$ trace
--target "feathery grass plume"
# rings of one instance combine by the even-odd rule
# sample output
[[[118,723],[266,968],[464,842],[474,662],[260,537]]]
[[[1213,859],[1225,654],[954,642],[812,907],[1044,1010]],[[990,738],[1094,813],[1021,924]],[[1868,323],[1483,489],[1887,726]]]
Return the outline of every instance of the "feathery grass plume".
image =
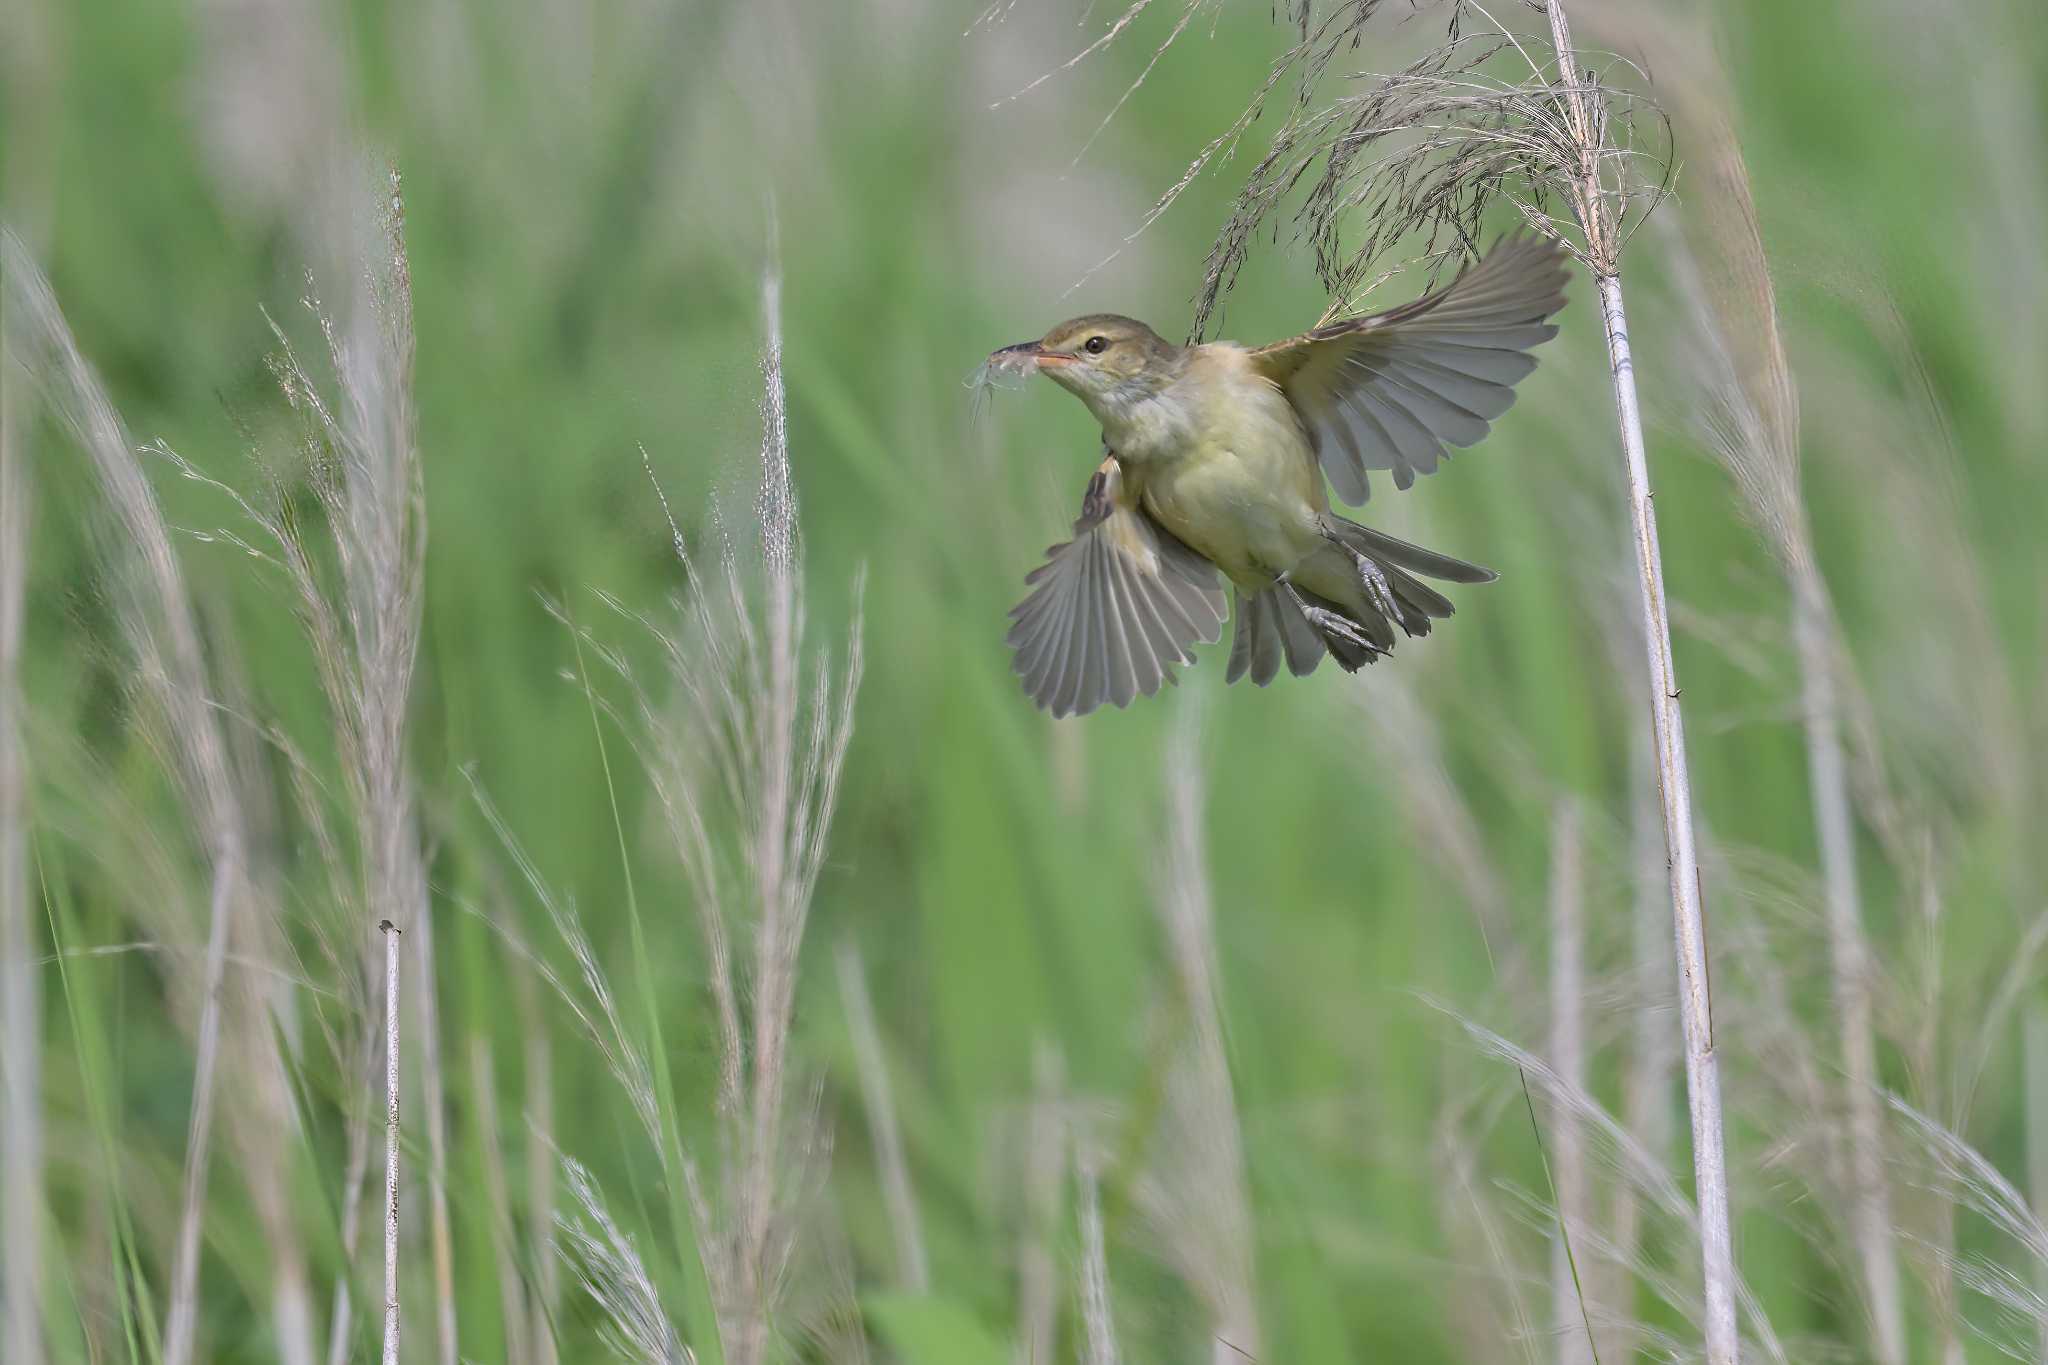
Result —
[[[1722,110],[1733,101],[1694,93],[1682,105],[1695,148],[1693,174],[1704,181],[1688,223],[1698,225],[1691,250],[1674,253],[1695,320],[1696,341],[1687,371],[1711,376],[1697,423],[1707,444],[1730,473],[1750,519],[1772,552],[1788,588],[1793,639],[1801,683],[1801,712],[1831,956],[1830,968],[1849,1131],[1851,1222],[1874,1358],[1882,1365],[1904,1365],[1905,1327],[1881,1139],[1876,1050],[1870,998],[1872,970],[1857,872],[1852,802],[1843,743],[1843,692],[1854,687],[1849,654],[1815,550],[1802,488],[1799,447],[1799,397],[1780,330],[1776,299],[1744,160]],[[1695,65],[1691,85],[1709,78]]]
[[[898,1277],[904,1289],[921,1294],[929,1290],[930,1278],[915,1196],[889,1081],[887,1063],[859,951],[850,939],[840,942],[836,955],[838,975],[884,1195],[884,1202],[896,1244]]]
[[[399,1290],[400,1071],[401,1040],[400,931],[388,918],[379,923],[385,946],[384,1000],[386,1024],[385,1043],[385,1086],[386,1110],[385,1163],[384,1303],[382,1365],[399,1365],[401,1328]]]
[[[701,563],[669,514],[673,548],[687,580],[672,624],[608,603],[648,629],[664,665],[660,696],[641,683],[628,662],[551,602],[579,652],[591,651],[626,684],[631,700],[622,711],[600,700],[584,679],[594,721],[600,711],[629,725],[705,940],[718,1043],[716,1098],[720,1161],[711,1182],[686,1153],[665,1066],[652,1067],[621,1021],[595,956],[486,803],[489,817],[576,956],[602,1025],[538,958],[527,958],[569,1004],[626,1089],[664,1166],[678,1237],[694,1237],[685,1258],[702,1269],[713,1315],[697,1345],[739,1365],[758,1365],[769,1356],[824,1144],[814,1104],[792,1115],[790,1043],[802,941],[838,794],[861,672],[859,582],[848,640],[837,675],[823,651],[807,653],[800,524],[789,453],[780,325],[780,279],[772,269],[764,275],[763,439],[744,541],[735,518],[714,509],[708,534],[714,561]],[[649,1047],[659,1048],[658,1020],[637,907],[629,885],[629,905]],[[750,936],[747,970],[736,967],[735,931]]]
[[[194,1078],[164,1332],[166,1365],[189,1365],[197,1334],[202,1220],[206,1202],[221,1044],[224,977],[233,922],[247,899],[247,834],[225,743],[211,702],[208,673],[197,619],[157,501],[122,422],[71,334],[49,285],[18,236],[0,228],[0,282],[6,289],[7,341],[18,365],[39,379],[45,400],[90,456],[112,519],[106,538],[116,564],[120,620],[134,652],[140,689],[154,710],[212,879],[198,1015]]]
[[[1204,1306],[1213,1359],[1220,1364],[1260,1357],[1255,1275],[1255,1234],[1241,1132],[1227,1055],[1203,825],[1205,798],[1195,711],[1183,711],[1170,744],[1163,774],[1169,803],[1167,844],[1160,893],[1154,898],[1174,971],[1181,1039],[1167,1066],[1162,1122],[1136,1196],[1163,1253]]]
[[[1633,1183],[1646,1208],[1669,1220],[1694,1246],[1699,1245],[1699,1212],[1656,1155],[1646,1150],[1602,1104],[1581,1087],[1570,1084],[1548,1061],[1435,1002],[1429,1002],[1456,1021],[1483,1053],[1518,1068],[1527,1085],[1556,1109],[1570,1109],[1582,1125],[1588,1160],[1598,1162],[1618,1179]],[[1642,1261],[1616,1268],[1632,1273],[1703,1334],[1713,1308],[1702,1288],[1696,1291]],[[1787,1352],[1756,1296],[1737,1275],[1727,1288],[1748,1324],[1755,1348],[1772,1361],[1787,1362]],[[1610,1259],[1616,1249],[1605,1239],[1593,1235],[1589,1227],[1584,1240],[1584,1250]],[[1555,1227],[1555,1215],[1538,1209],[1530,1221],[1547,1229]]]
[[[610,1216],[594,1179],[582,1165],[566,1155],[560,1159],[571,1197],[581,1213],[566,1211],[556,1214],[554,1229],[556,1256],[569,1267],[605,1316],[604,1337],[619,1358],[645,1365],[694,1365],[696,1357],[686,1347],[666,1311],[652,1279],[631,1240]]]
[[[1627,237],[1667,191],[1671,164],[1668,127],[1654,102],[1607,82],[1620,61],[1610,58],[1604,70],[1580,70],[1567,33],[1517,34],[1472,0],[1448,0],[1446,41],[1363,92],[1316,105],[1317,84],[1337,52],[1360,45],[1378,0],[1350,0],[1334,9],[1312,36],[1280,59],[1241,123],[1203,155],[1235,146],[1276,85],[1291,71],[1299,91],[1292,108],[1242,186],[1211,248],[1196,306],[1195,333],[1201,334],[1238,277],[1261,230],[1274,226],[1298,190],[1302,200],[1291,217],[1332,300],[1326,319],[1348,312],[1389,273],[1382,262],[1404,243],[1415,242],[1435,267],[1477,252],[1487,210],[1503,200],[1536,229],[1563,242],[1601,279],[1614,276]],[[1199,157],[1188,179],[1208,164]]]
[[[763,432],[750,547],[741,545],[729,520],[714,517],[715,566],[694,559],[672,518],[669,530],[690,587],[674,627],[649,622],[666,663],[669,699],[657,705],[635,685],[644,757],[704,934],[720,1028],[719,1112],[727,1161],[715,1208],[703,1200],[698,1233],[727,1355],[737,1365],[761,1365],[796,1240],[805,1165],[816,1146],[808,1113],[791,1122],[789,1045],[802,942],[837,797],[861,671],[859,589],[838,677],[822,651],[807,659],[800,525],[788,444],[778,273],[764,274]],[[751,934],[751,962],[742,987],[730,945],[734,930]],[[741,999],[752,1004],[742,1024]]]
[[[303,521],[288,509],[281,476],[273,474],[255,499],[202,471],[160,440],[150,447],[188,477],[221,492],[255,526],[266,545],[253,545],[231,530],[215,533],[279,566],[290,583],[329,710],[357,841],[359,890],[342,902],[415,928],[429,909],[406,744],[409,701],[418,649],[426,535],[423,485],[411,391],[414,346],[410,276],[400,178],[390,170],[373,215],[358,204],[350,296],[339,320],[310,298],[335,393],[331,400],[282,327],[271,323],[277,346],[270,370],[300,424],[298,464],[327,516],[334,570],[305,539]],[[432,1163],[429,1196],[440,1349],[444,1360],[454,1359],[452,1258],[445,1192],[445,1141],[437,1030],[421,1031]],[[415,945],[425,989],[431,989],[430,935],[419,934]],[[433,1024],[431,1005],[422,1001],[422,1024]]]
[[[2027,1275],[2034,1275],[2048,1259],[2048,1230],[2035,1215],[2026,1197],[1980,1152],[1952,1130],[1895,1095],[1888,1096],[1890,1109],[1922,1162],[1918,1177],[1941,1203],[1981,1219],[2025,1258]],[[2032,1359],[2039,1337],[2048,1326],[2048,1305],[2019,1272],[1984,1255],[1958,1255],[1952,1241],[1928,1248],[1968,1290],[1989,1300],[1999,1317],[1995,1325],[1969,1318],[1967,1326],[2009,1357],[2019,1360]],[[1944,1355],[1962,1359],[1960,1343],[1944,1342]]]
[[[29,390],[15,363],[16,346],[10,341],[0,353],[0,1111],[0,1222],[6,1230],[0,1241],[0,1351],[7,1359],[33,1365],[41,1360],[41,1270],[42,1214],[41,997],[28,858],[28,791],[20,666],[29,558],[31,480],[28,466]],[[0,299],[0,329],[12,326],[14,308]]]

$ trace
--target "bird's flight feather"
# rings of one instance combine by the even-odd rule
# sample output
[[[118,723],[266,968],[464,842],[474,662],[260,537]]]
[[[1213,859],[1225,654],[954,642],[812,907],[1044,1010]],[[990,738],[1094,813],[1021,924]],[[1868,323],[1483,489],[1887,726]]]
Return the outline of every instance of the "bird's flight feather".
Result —
[[[1303,420],[1323,468],[1340,499],[1355,506],[1369,497],[1368,470],[1388,470],[1399,488],[1410,487],[1416,474],[1434,472],[1448,445],[1463,447],[1477,443],[1513,402],[1513,385],[1535,368],[1527,350],[1555,335],[1557,328],[1546,320],[1564,306],[1565,252],[1556,243],[1531,236],[1509,238],[1443,289],[1386,312],[1330,325],[1250,352],[1252,363],[1285,393]]]
[[[1214,567],[1159,526],[1131,496],[1114,455],[1107,457],[1091,479],[1072,541],[1050,548],[1047,561],[1026,579],[1034,590],[1013,610],[1008,642],[1015,651],[1013,666],[1033,700],[1057,716],[1086,713],[1109,701],[1120,707],[1175,680],[1171,666],[1195,662],[1190,646],[1219,639],[1225,604]]]

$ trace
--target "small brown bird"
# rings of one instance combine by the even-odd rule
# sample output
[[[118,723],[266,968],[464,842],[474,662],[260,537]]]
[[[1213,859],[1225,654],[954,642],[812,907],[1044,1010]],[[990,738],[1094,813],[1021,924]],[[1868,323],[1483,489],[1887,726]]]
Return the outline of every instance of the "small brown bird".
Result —
[[[1414,637],[1453,612],[1452,603],[1416,575],[1463,583],[1492,581],[1490,570],[1395,539],[1332,513],[1323,478],[1349,506],[1368,499],[1367,470],[1387,470],[1402,490],[1458,447],[1476,444],[1513,402],[1513,386],[1536,366],[1527,351],[1556,334],[1547,319],[1564,306],[1565,252],[1552,241],[1512,235],[1441,290],[1380,314],[1344,321],[1254,350],[1227,342],[1178,347],[1134,319],[1108,314],[1079,317],[991,356],[992,366],[1034,368],[1079,397],[1101,424],[1106,456],[1090,481],[1073,537],[1027,578],[1034,590],[1011,612],[1014,667],[1032,700],[1061,717],[1155,693],[1196,644],[1218,640],[1225,611],[1217,570],[1233,585],[1236,626],[1226,680],[1269,684],[1283,661],[1297,677],[1312,672],[1327,651],[1349,672],[1393,650],[1395,626]]]

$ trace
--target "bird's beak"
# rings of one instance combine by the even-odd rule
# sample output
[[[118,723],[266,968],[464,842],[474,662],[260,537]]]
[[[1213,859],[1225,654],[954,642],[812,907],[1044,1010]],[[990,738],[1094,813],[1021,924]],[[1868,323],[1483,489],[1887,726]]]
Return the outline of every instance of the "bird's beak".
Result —
[[[1047,350],[1041,341],[1028,341],[1004,347],[995,352],[992,358],[1005,358],[1013,361],[1029,361],[1040,367],[1073,363],[1074,357],[1057,352]]]

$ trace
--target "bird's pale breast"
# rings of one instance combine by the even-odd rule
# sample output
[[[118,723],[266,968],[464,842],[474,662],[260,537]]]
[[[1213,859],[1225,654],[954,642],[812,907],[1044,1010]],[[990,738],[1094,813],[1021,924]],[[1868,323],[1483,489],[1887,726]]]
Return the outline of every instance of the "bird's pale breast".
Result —
[[[1260,590],[1322,546],[1318,522],[1327,506],[1315,458],[1294,409],[1276,388],[1251,372],[1236,348],[1212,347],[1192,369],[1184,391],[1192,411],[1184,438],[1142,462],[1142,493],[1150,512],[1184,542],[1216,564],[1243,589]]]

